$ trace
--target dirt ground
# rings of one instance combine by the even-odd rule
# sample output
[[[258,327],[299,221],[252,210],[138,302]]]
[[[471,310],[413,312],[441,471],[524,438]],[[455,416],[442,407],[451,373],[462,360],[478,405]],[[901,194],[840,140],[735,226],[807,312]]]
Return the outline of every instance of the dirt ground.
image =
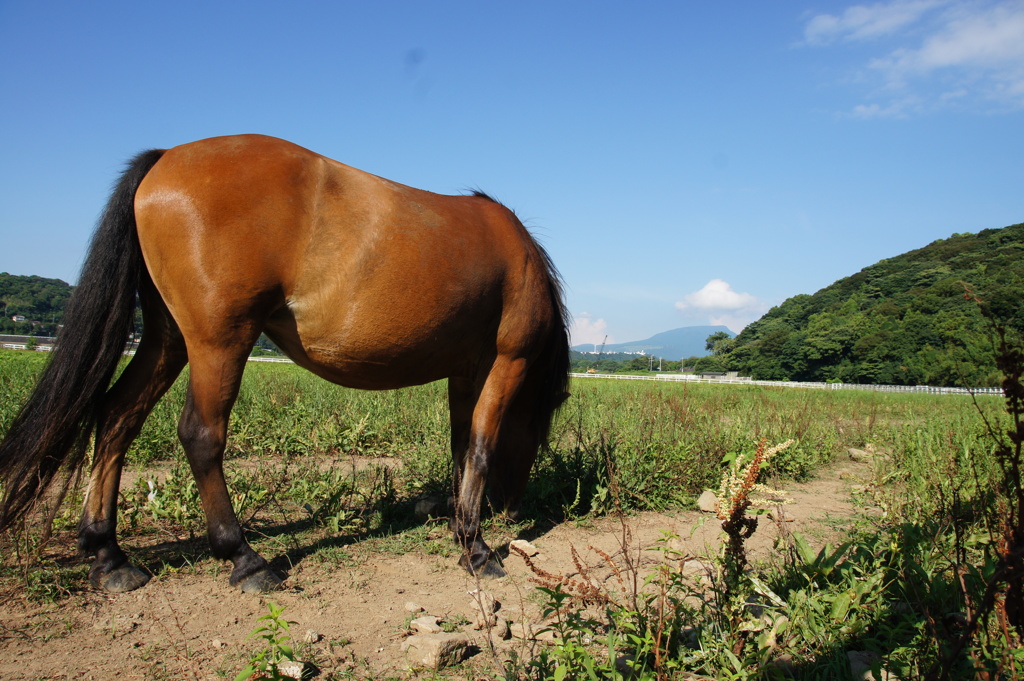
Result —
[[[154,577],[146,587],[124,595],[85,590],[53,604],[38,605],[13,592],[0,605],[0,678],[10,681],[53,679],[233,679],[257,644],[247,637],[267,610],[268,599],[283,606],[302,659],[311,661],[321,678],[417,678],[431,673],[411,670],[401,644],[409,634],[410,602],[469,636],[476,645],[474,656],[442,674],[454,678],[499,679],[502,661],[514,650],[521,658],[545,643],[517,638],[505,640],[471,628],[473,590],[483,587],[501,603],[498,615],[511,622],[540,623],[541,604],[525,562],[515,553],[504,560],[508,576],[478,582],[455,565],[454,557],[413,553],[398,555],[360,551],[357,546],[343,567],[330,568],[306,559],[293,566],[282,590],[266,596],[245,595],[228,585],[226,565],[207,574],[194,570]],[[814,546],[835,540],[857,513],[851,495],[870,473],[870,466],[843,460],[807,483],[786,485],[794,503],[785,506],[786,528],[804,534]],[[550,573],[570,576],[578,573],[571,551],[574,546],[592,577],[614,590],[614,576],[594,547],[621,560],[623,529],[619,519],[604,518],[583,523],[564,523],[529,539],[540,552],[531,559],[535,566]],[[662,558],[652,549],[666,531],[678,536],[672,546],[693,558],[684,569],[702,570],[701,556],[717,555],[721,533],[715,516],[694,511],[668,514],[647,513],[627,519],[631,551],[647,569]],[[779,524],[763,518],[748,545],[755,560],[771,553]],[[513,537],[486,537],[500,552]]]

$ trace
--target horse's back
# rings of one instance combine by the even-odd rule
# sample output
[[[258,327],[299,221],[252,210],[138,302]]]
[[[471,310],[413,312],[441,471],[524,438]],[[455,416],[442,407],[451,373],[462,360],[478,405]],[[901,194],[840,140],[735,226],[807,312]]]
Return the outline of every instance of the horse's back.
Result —
[[[248,135],[204,140],[168,150],[140,186],[136,199],[139,237],[150,275],[184,334],[207,343],[233,342],[231,331],[255,319],[299,363],[334,381],[358,387],[397,387],[470,371],[464,366],[501,353],[531,354],[554,320],[544,257],[511,211],[485,197],[445,196],[407,187],[358,170],[280,139]]]

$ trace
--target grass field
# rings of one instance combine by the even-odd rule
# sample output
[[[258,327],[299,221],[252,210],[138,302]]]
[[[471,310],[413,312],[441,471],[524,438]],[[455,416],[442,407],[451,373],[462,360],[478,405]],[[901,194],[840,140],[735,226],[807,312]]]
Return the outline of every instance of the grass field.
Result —
[[[920,678],[939,668],[954,678],[973,678],[978,669],[1004,679],[1024,669],[1020,635],[996,609],[983,622],[972,623],[999,559],[999,518],[1009,493],[989,424],[1008,424],[1002,399],[774,388],[577,380],[552,430],[550,447],[541,453],[524,507],[524,522],[555,522],[601,514],[690,507],[702,489],[717,487],[728,464],[750,458],[760,441],[794,443],[764,463],[760,478],[777,484],[817,475],[850,447],[880,452],[868,494],[883,513],[866,519],[845,544],[815,553],[795,538],[778,563],[730,576],[730,555],[723,555],[710,593],[697,593],[667,566],[630,605],[585,618],[586,604],[555,588],[545,593],[560,616],[561,643],[534,660],[509,662],[506,678],[623,678],[614,657],[633,659],[635,678],[771,678],[787,674],[802,678],[846,678],[836,670],[847,649],[875,649],[898,678]],[[229,477],[239,518],[258,531],[279,523],[269,511],[300,517],[298,544],[322,546],[322,561],[341,543],[371,540],[381,529],[419,551],[454,551],[453,547],[429,544],[417,531],[411,508],[418,497],[446,497],[450,487],[446,393],[443,383],[399,391],[361,392],[332,386],[289,364],[250,364],[232,418],[229,440]],[[163,468],[163,479],[141,479],[122,494],[121,533],[201,532],[202,516],[175,431],[185,392],[186,372],[154,412],[128,456],[129,468]],[[24,570],[34,539],[27,533],[6,539],[3,580],[19,582],[39,599],[59,599],[85,571]],[[39,353],[0,351],[0,433],[5,431],[46,358]],[[76,503],[70,502],[57,523],[67,528],[77,521]],[[955,642],[968,624],[976,629],[963,649],[955,651]],[[359,466],[330,465],[326,461],[359,461]],[[779,661],[808,660],[794,667]]]

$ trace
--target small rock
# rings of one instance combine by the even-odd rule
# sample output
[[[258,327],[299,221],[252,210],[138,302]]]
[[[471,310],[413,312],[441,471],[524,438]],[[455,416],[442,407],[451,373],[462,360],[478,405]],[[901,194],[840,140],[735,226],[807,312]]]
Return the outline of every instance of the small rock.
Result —
[[[528,541],[518,539],[510,542],[509,547],[512,549],[517,549],[529,557],[535,556],[539,553],[539,549]]]
[[[470,608],[475,611],[483,613],[487,615],[493,614],[499,610],[501,605],[499,601],[488,592],[483,590],[475,590],[468,593],[471,595]]]
[[[510,624],[510,633],[512,637],[524,640],[532,640],[535,638],[534,627],[528,623],[522,622],[517,622]]]
[[[442,627],[438,623],[438,618],[434,616],[424,616],[413,620],[410,624],[411,628],[422,634],[437,634],[443,631]]]
[[[221,641],[218,639],[213,639],[211,643],[211,646],[216,649],[222,648],[225,644]]]
[[[881,658],[875,651],[847,651],[848,660],[850,664],[851,672],[855,676],[865,671],[870,669],[872,664]]]
[[[533,625],[523,622],[509,624],[510,633],[513,637],[525,640],[551,641],[559,639],[558,633],[554,630],[540,625]]]
[[[490,632],[497,638],[503,640],[510,638],[510,630],[509,623],[505,620],[499,618]]]
[[[716,571],[713,565],[697,560],[688,560],[684,562],[682,570],[683,570],[684,574],[698,574],[705,575],[712,574]]]
[[[872,455],[866,451],[854,448],[849,448],[848,451],[849,457],[852,461],[859,462],[871,461]]]
[[[706,513],[717,513],[718,505],[718,500],[715,492],[706,489],[700,496],[697,501],[697,505],[699,510]]]
[[[888,671],[882,669],[877,677],[872,673],[872,666],[881,660],[881,657],[876,653],[872,651],[847,651],[847,656],[849,661],[851,674],[852,678],[856,681],[890,681],[896,679],[895,675],[891,675]]]
[[[315,630],[310,629],[305,632],[304,641],[307,643],[314,644],[318,642],[321,638],[320,633]]]
[[[496,625],[498,618],[494,613],[489,614],[478,611],[474,611],[474,616],[472,622],[472,629],[479,630],[488,629]]]
[[[405,603],[404,608],[407,612],[415,614],[422,612],[424,612],[424,608],[421,606],[411,601]]]
[[[415,667],[424,667],[435,670],[456,664],[466,657],[469,651],[469,638],[464,634],[456,633],[454,634],[422,634],[409,637],[402,644],[401,648],[406,654],[410,664]]]
[[[289,677],[297,680],[302,679],[305,668],[305,663],[300,661],[283,661],[278,664],[277,668],[279,675]]]

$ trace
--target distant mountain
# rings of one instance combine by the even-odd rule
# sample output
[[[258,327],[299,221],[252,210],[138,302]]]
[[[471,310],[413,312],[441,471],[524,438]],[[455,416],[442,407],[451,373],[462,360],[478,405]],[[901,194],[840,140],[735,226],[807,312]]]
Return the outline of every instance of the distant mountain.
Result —
[[[645,340],[623,343],[607,344],[604,349],[604,353],[643,353],[668,359],[677,360],[697,356],[705,356],[710,354],[705,347],[707,337],[717,332],[726,332],[731,338],[735,335],[726,326],[690,326],[659,333]],[[580,344],[571,348],[580,352],[597,352],[601,346],[592,344]]]

